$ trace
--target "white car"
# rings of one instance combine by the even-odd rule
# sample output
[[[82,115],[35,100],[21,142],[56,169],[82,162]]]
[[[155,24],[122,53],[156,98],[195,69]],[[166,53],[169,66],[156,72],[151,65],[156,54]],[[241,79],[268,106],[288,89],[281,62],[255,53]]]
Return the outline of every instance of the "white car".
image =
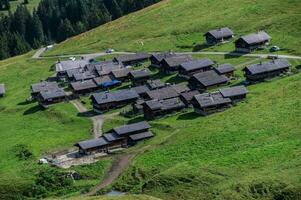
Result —
[[[114,52],[116,50],[112,49],[107,49],[106,52],[107,53],[109,54]]]

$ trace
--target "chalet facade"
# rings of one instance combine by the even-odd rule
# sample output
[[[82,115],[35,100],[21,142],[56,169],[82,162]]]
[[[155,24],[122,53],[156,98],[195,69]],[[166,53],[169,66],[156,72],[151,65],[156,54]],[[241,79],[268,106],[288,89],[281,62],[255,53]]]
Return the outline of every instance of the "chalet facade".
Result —
[[[263,63],[255,64],[248,66],[245,68],[244,69],[245,76],[247,80],[251,82],[264,81],[265,79],[272,78],[288,71],[291,66],[287,59],[277,59],[275,60]]]
[[[200,92],[196,90],[191,90],[193,91],[188,91],[180,94],[180,98],[182,101],[186,106],[186,107],[190,107],[191,105],[191,104],[193,97],[200,94]]]
[[[146,85],[144,85],[140,86],[132,87],[131,90],[134,90],[140,97],[140,98],[144,99],[147,98],[147,92],[151,91],[150,90]]]
[[[181,109],[185,108],[185,104],[182,102],[180,98],[176,97],[176,98],[167,99],[163,100],[156,100],[158,99],[147,101],[144,103],[143,104],[143,108],[144,118],[150,120],[154,119],[158,117],[166,115],[166,114],[181,110]]]
[[[195,112],[202,115],[206,115],[211,114],[215,112],[219,112],[231,107],[231,104],[232,102],[230,98],[224,98],[220,92],[216,92],[214,93],[205,93],[194,96],[191,102],[194,108]]]
[[[192,56],[188,55],[179,55],[171,57],[168,58],[164,58],[160,63],[160,68],[163,72],[168,73],[176,72],[179,69],[180,65],[186,62],[191,61],[193,60]]]
[[[5,89],[5,85],[4,84],[0,84],[0,97],[3,97],[5,94],[6,93]]]
[[[108,146],[108,142],[102,137],[100,138],[94,139],[80,142],[74,145],[75,146],[79,148],[79,153],[82,154],[89,155],[99,153],[108,153],[109,151]]]
[[[111,79],[117,80],[123,82],[129,81],[130,80],[129,73],[134,69],[130,68],[121,68],[123,69],[115,70],[111,71],[109,75],[113,78]]]
[[[235,69],[233,65],[229,64],[223,64],[213,69],[220,75],[224,75],[229,78],[233,78],[235,76],[234,71],[235,73]]]
[[[246,87],[242,86],[237,86],[233,87],[225,88],[219,90],[219,91],[224,98],[230,98],[232,102],[232,103],[236,103],[245,99],[248,93],[248,91]]]
[[[135,70],[130,72],[129,74],[129,78],[130,78],[133,85],[135,86],[144,85],[150,77],[151,74],[149,70],[148,69],[144,69],[142,70]]]
[[[84,59],[81,59],[77,60],[72,60],[58,61],[55,65],[57,76],[58,78],[62,80],[66,78],[67,78],[67,71],[72,69],[83,68],[88,64],[91,63],[88,60]]]
[[[217,74],[214,70],[209,70],[211,71],[208,71],[196,74],[192,76],[189,80],[189,84],[191,88],[203,91],[222,85],[227,84],[229,80],[226,76]]]
[[[59,88],[58,83],[54,82],[48,82],[44,81],[42,82],[36,83],[31,85],[31,97],[34,99],[38,98],[37,97],[40,93],[40,92],[44,91],[59,90]]]
[[[222,28],[221,28],[214,30],[212,30],[208,32],[205,34],[204,35],[206,39],[207,44],[211,45],[223,42],[230,39],[234,37],[234,33],[230,28],[226,27]]]
[[[93,106],[93,110],[98,113],[102,113],[109,110],[113,108],[117,108],[122,107],[128,104],[134,103],[139,97],[139,96],[134,90],[124,89],[125,90],[120,90],[112,92],[106,92],[96,93],[91,96],[91,98]]]
[[[148,53],[137,53],[135,54],[129,54],[120,56],[113,59],[113,62],[118,62],[116,63],[123,64],[125,66],[135,65],[140,64],[144,62],[149,60],[150,56]]]
[[[197,59],[199,60],[195,60],[187,62],[181,64],[179,68],[179,76],[184,77],[188,79],[189,78],[193,75],[197,73],[198,73],[211,70],[213,68],[214,62],[209,59]]]
[[[160,53],[154,54],[150,57],[151,65],[152,67],[156,67],[159,68],[160,66],[160,64],[163,59],[172,57],[176,56],[176,54],[169,52],[165,52],[167,53]]]
[[[66,100],[67,96],[67,95],[63,89],[59,88],[57,89],[50,90],[44,91],[42,91],[38,94],[37,99],[40,105],[44,107],[46,107],[52,104],[58,103]]]
[[[269,45],[271,38],[266,32],[262,31],[257,33],[251,34],[244,36],[241,37],[237,40],[235,42],[236,51],[240,52],[244,52],[248,53],[253,51],[259,48],[265,48]]]

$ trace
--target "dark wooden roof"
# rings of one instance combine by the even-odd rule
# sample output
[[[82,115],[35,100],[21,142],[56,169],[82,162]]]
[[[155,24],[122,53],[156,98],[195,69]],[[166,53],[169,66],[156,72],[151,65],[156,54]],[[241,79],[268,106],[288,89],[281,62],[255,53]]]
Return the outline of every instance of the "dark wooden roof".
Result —
[[[201,93],[199,91],[195,90],[191,91],[185,92],[180,95],[182,99],[183,98],[186,102],[190,102],[193,98],[195,95],[199,95]]]
[[[180,66],[182,69],[188,72],[204,68],[214,65],[214,62],[209,59],[197,59],[199,60],[195,60],[182,63]]]
[[[83,141],[76,144],[75,146],[77,146],[82,149],[86,150],[91,149],[103,147],[109,144],[108,143],[103,137],[100,137],[100,138],[89,140]]]
[[[193,78],[195,79],[199,82],[206,87],[211,86],[228,82],[229,80],[226,76],[217,74],[215,71],[211,70],[209,71],[208,71],[200,73],[193,75],[192,79]]]
[[[180,96],[179,95],[179,93],[172,87],[170,86],[168,86],[160,89],[152,90],[148,92],[147,93],[148,97],[152,99],[155,99],[160,100],[172,98]]]
[[[164,58],[167,58],[176,56],[176,54],[170,52],[166,52],[164,53],[157,53],[152,55],[151,58],[153,58],[157,60],[157,62],[161,62]]]
[[[85,80],[87,81],[83,81],[73,82],[72,81],[71,86],[74,91],[80,91],[89,89],[93,89],[97,88],[97,87],[96,83],[92,80]]]
[[[178,94],[185,92],[190,91],[190,89],[187,84],[174,84],[176,85],[171,85],[172,88],[175,89]]]
[[[114,60],[118,61],[120,63],[124,63],[134,61],[148,59],[150,58],[150,54],[142,52],[143,53],[130,54],[119,56],[114,58]]]
[[[149,70],[148,69],[144,69],[142,70],[136,70],[132,71],[129,73],[132,78],[137,79],[146,78],[150,76],[151,75]]]
[[[74,73],[73,76],[75,81],[80,81],[92,79],[96,77],[96,75],[88,71],[84,71],[86,72]]]
[[[92,64],[95,70],[98,74],[100,76],[102,76],[110,74],[112,71],[117,70],[124,68],[125,67],[121,64],[111,61],[103,61],[105,62],[101,62],[94,64]]]
[[[142,121],[142,122],[135,123],[126,125],[121,127],[115,128],[112,130],[120,136],[129,134],[137,132],[146,130],[150,128],[151,127],[146,121]]]
[[[41,91],[40,94],[40,98],[41,96],[42,100],[48,100],[53,99],[66,97],[66,94],[63,89],[59,88],[57,89],[49,90],[45,91]]]
[[[132,68],[123,68],[118,70],[114,70],[110,73],[115,77],[113,78],[119,79],[117,78],[122,78],[127,77],[132,70]]]
[[[145,132],[136,134],[134,134],[129,136],[129,138],[133,141],[139,141],[151,138],[152,137],[154,137],[154,134],[152,132],[148,131]]]
[[[194,96],[194,98],[201,108],[207,108],[205,107],[215,106],[223,104],[228,104],[232,102],[230,98],[224,98],[219,91],[214,93],[207,93],[201,94]]]
[[[264,42],[265,41],[269,40],[272,38],[264,31],[260,31],[260,32],[247,35],[240,37],[236,42],[240,41],[241,40],[245,42],[250,45]]]
[[[149,91],[151,90],[145,85],[141,85],[143,86],[132,87],[131,90],[135,90],[134,91],[138,93],[136,94],[140,94],[138,95],[143,94],[144,94],[148,92]]]
[[[215,69],[217,73],[222,74],[223,74],[235,71],[235,69],[233,65],[231,64],[223,64],[221,65],[220,65],[216,68]]]
[[[165,58],[160,62],[164,62],[170,67],[175,67],[179,66],[183,63],[193,60],[192,56],[190,55],[179,55],[171,57]]]
[[[32,93],[37,93],[42,91],[53,90],[58,89],[59,87],[57,82],[48,82],[45,81],[37,83],[31,85],[31,89]]]
[[[274,71],[279,70],[285,69],[290,67],[291,65],[287,59],[277,59],[275,60],[263,63],[255,64],[248,66],[243,70],[248,70],[250,73],[254,75],[257,74],[265,73]]]
[[[111,76],[105,75],[107,76],[98,77],[93,79],[94,81],[97,85],[101,85],[105,83],[111,82],[113,80],[109,77]]]
[[[0,84],[0,95],[4,95],[5,93],[5,85],[4,84]]]
[[[107,133],[103,135],[103,137],[106,141],[111,142],[117,141],[122,139],[124,139],[117,134],[115,133]]]
[[[135,99],[139,98],[139,96],[134,90],[124,89],[125,90],[120,90],[112,92],[106,92],[96,93],[91,96],[91,98],[95,100],[96,103],[101,105],[102,104],[117,102],[129,100]]]
[[[229,28],[227,27],[223,27],[225,28],[221,28],[214,30],[208,31],[205,35],[209,34],[213,36],[213,37],[217,39],[221,39],[227,37],[233,36],[234,35],[233,31]]]
[[[85,67],[85,65],[89,64],[89,61],[85,59],[82,59],[78,60],[70,60],[60,61],[56,63],[56,72],[64,72],[68,70],[77,68],[81,68]]]
[[[246,95],[248,92],[247,88],[244,86],[237,86],[233,87],[225,88],[219,90],[223,97],[228,98],[237,96]]]
[[[160,80],[161,79],[157,79],[155,80],[148,80],[146,84],[151,90],[162,88],[166,86],[167,85]]]
[[[147,101],[143,104],[145,105],[151,109],[153,111],[165,111],[177,109],[186,107],[185,106],[185,104],[179,99],[181,98],[170,98],[172,99],[160,100],[153,100]]]

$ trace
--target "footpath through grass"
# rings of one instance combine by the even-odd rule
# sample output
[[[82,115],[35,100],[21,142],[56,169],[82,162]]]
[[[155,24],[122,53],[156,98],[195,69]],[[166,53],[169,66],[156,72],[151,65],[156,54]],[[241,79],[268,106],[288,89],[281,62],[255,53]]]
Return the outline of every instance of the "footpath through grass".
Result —
[[[220,27],[228,26],[233,29],[237,38],[241,35],[256,32],[260,30],[266,30],[273,38],[272,45],[277,45],[284,49],[281,53],[295,54],[300,55],[301,51],[300,45],[301,41],[300,37],[301,33],[301,1],[297,0],[284,1],[274,0],[225,0],[222,2],[219,0],[163,0],[162,2],[99,27],[86,33],[81,34],[58,45],[52,50],[46,53],[46,55],[56,55],[78,53],[92,53],[101,51],[108,48],[113,48],[119,51],[164,51],[168,50],[181,51],[197,51],[201,50],[216,51],[234,51],[234,46],[233,41],[210,49],[203,45],[204,41],[203,35],[206,31]]]

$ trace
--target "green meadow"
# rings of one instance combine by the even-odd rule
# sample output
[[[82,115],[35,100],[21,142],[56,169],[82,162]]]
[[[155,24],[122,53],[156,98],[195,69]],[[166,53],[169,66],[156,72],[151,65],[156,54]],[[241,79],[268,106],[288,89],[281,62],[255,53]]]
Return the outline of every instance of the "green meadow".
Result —
[[[236,38],[244,34],[252,33],[261,30],[266,30],[273,38],[272,45],[277,45],[284,49],[281,53],[286,54],[301,54],[300,43],[301,27],[301,14],[300,10],[301,4],[299,0],[282,1],[278,0],[226,0],[222,1],[216,0],[163,0],[162,2],[104,25],[60,43],[56,48],[45,54],[48,55],[57,55],[75,53],[92,53],[101,51],[111,47],[119,51],[164,51],[168,50],[179,51],[197,51],[201,50],[212,51],[234,51],[234,44],[231,42],[225,44],[208,48],[204,44],[204,39],[203,34],[209,30],[221,27],[227,26],[233,29],[236,35]]]

